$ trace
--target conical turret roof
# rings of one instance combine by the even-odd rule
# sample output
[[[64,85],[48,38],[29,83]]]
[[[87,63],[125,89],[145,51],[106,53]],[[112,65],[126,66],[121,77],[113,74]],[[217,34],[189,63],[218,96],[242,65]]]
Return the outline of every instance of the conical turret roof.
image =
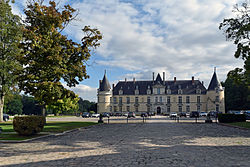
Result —
[[[214,73],[210,82],[208,89],[208,91],[213,90],[215,90],[215,88],[220,87],[221,87],[221,85],[219,81],[215,70]]]
[[[162,83],[163,81],[159,73],[158,74],[155,81],[157,85],[157,83]]]
[[[102,91],[109,91],[111,88],[108,80],[106,76],[106,74],[105,72],[103,79],[100,84],[99,90]]]

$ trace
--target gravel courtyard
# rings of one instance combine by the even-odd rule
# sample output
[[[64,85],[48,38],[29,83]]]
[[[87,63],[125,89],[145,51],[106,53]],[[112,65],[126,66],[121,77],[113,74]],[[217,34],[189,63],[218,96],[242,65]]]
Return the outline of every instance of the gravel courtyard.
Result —
[[[96,125],[85,129],[80,129],[76,131],[62,135],[54,136],[40,139],[25,143],[0,143],[0,166],[32,166],[36,167],[53,166],[124,166],[150,166],[154,167],[163,166],[195,166],[199,167],[208,166],[233,166],[246,167],[250,165],[250,130],[246,130],[219,125],[215,123],[211,124],[187,122],[177,123],[171,120],[167,121],[148,120],[147,123],[121,123]]]

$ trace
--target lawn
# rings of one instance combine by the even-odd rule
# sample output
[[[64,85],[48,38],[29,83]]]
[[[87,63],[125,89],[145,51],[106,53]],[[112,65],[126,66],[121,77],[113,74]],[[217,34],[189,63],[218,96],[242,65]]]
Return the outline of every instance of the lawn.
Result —
[[[228,123],[231,125],[237,126],[241,127],[248,128],[250,129],[250,122],[236,122],[232,123]]]
[[[60,133],[65,131],[88,126],[97,124],[98,123],[90,122],[47,122],[45,126],[44,127],[43,131],[39,134],[32,136],[19,136],[13,129],[12,123],[0,123],[0,126],[3,130],[2,134],[0,134],[0,140],[23,140],[32,138],[48,134],[55,133]]]

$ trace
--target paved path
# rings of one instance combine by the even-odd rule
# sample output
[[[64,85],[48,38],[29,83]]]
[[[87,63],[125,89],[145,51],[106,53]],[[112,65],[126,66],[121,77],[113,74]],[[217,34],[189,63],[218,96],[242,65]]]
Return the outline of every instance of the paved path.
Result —
[[[50,137],[33,141],[28,143],[18,143],[14,144],[8,143],[0,143],[0,166],[13,166],[17,167],[24,166],[30,167],[31,166],[37,167],[54,166],[101,166],[153,166],[151,167],[160,166],[179,166],[187,167],[195,166],[199,167],[222,166],[246,167],[250,165],[250,160],[249,156],[250,150],[250,131],[241,129],[223,126],[215,124],[175,123],[170,121],[166,122],[149,121],[145,124],[140,123],[122,124],[105,124],[95,126],[59,136]]]

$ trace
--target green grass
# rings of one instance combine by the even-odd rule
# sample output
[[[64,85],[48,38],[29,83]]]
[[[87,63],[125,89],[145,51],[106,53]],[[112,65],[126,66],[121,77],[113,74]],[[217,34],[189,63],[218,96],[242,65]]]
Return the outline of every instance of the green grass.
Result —
[[[53,122],[49,121],[51,122],[47,122],[43,129],[42,134],[39,134],[31,136],[19,136],[13,129],[12,122],[4,123],[0,123],[0,127],[3,129],[3,133],[1,134],[0,135],[0,140],[23,140],[32,138],[44,135],[51,133],[60,133],[65,131],[88,126],[97,124],[98,123],[90,122]]]
[[[237,126],[241,127],[248,128],[250,129],[250,122],[236,122],[232,123],[228,123],[231,125]]]

